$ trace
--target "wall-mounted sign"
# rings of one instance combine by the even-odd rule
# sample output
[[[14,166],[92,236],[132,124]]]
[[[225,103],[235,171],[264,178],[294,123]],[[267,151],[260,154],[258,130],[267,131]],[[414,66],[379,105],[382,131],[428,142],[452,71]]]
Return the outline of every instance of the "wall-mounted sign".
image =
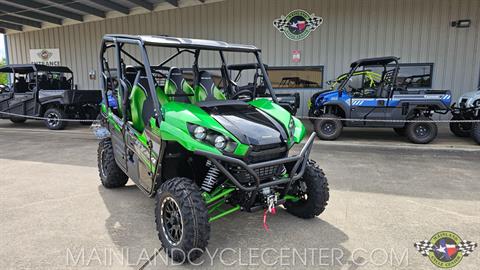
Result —
[[[292,62],[295,63],[300,63],[301,61],[301,54],[300,50],[292,50]]]
[[[39,64],[51,66],[59,66],[60,64],[60,53],[58,48],[53,48],[49,49],[30,49],[30,62],[33,64]]]
[[[308,37],[310,33],[318,28],[323,22],[323,18],[314,15],[313,13],[311,14],[303,10],[297,9],[299,10],[294,10],[287,14],[287,16],[283,16],[273,21],[273,25],[288,38],[294,41],[299,41],[304,39]]]

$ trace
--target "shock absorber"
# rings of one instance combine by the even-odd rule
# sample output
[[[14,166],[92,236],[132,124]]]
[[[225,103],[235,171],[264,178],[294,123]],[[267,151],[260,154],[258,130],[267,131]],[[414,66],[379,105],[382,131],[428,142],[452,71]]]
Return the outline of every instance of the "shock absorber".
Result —
[[[209,159],[206,163],[206,164],[209,168],[209,169],[202,184],[201,189],[207,192],[211,192],[211,191],[217,183],[218,176],[220,175],[220,171],[214,164],[213,165]]]

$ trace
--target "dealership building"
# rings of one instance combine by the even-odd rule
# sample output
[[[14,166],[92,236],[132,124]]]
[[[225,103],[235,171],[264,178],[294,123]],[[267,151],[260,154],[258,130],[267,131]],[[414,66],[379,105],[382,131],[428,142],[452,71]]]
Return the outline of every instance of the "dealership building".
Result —
[[[284,92],[299,92],[301,97],[300,115],[307,115],[306,102],[312,94],[330,86],[326,82],[349,70],[350,63],[360,58],[395,55],[401,58],[400,78],[409,78],[408,89],[451,89],[455,99],[465,92],[477,89],[480,85],[480,1],[476,0],[143,0],[21,0],[0,2],[0,31],[6,34],[7,62],[12,63],[42,63],[69,66],[73,71],[78,89],[99,89],[99,51],[102,35],[110,33],[119,33],[139,35],[162,35],[219,40],[236,43],[252,44],[262,49],[264,62],[268,65],[274,87]],[[219,68],[214,60],[202,59],[203,68]],[[232,56],[236,62],[243,62],[242,58]],[[159,53],[149,57],[162,57]]]

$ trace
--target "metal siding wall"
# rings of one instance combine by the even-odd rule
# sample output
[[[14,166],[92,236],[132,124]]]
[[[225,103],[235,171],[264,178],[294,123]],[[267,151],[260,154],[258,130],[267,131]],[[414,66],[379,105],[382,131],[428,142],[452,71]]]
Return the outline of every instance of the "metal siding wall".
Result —
[[[480,62],[480,1],[474,0],[356,0],[228,0],[223,2],[131,16],[37,31],[9,35],[8,42],[11,63],[24,63],[29,61],[29,49],[34,48],[60,47],[62,63],[73,68],[79,88],[98,88],[98,82],[88,80],[89,70],[98,70],[98,48],[103,34],[110,33],[148,34],[161,34],[222,40],[240,43],[252,43],[263,49],[265,62],[272,66],[285,65],[325,65],[324,80],[328,80],[348,70],[349,63],[359,58],[389,55],[401,56],[403,62],[434,62],[433,88],[452,89],[456,98],[462,93],[476,88],[479,80]],[[272,26],[273,19],[299,8],[323,17],[325,22],[304,41],[294,42],[287,39]],[[467,29],[450,28],[450,21],[459,19],[472,19],[472,26]],[[297,64],[291,62],[291,52],[294,48],[301,50],[302,62]],[[302,104],[306,104],[307,100],[316,91],[306,90],[301,92]],[[167,53],[155,51],[150,57],[158,59],[164,57]],[[201,63],[211,67],[215,62],[211,59],[202,59]],[[306,109],[304,105],[300,113],[306,115]],[[236,55],[233,60],[239,62],[241,57]],[[179,64],[187,65],[183,58]]]

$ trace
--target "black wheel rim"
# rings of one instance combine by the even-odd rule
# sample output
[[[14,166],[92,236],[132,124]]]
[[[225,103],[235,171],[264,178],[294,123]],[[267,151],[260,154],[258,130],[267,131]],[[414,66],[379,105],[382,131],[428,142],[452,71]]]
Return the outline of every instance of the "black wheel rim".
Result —
[[[183,234],[183,219],[180,210],[176,201],[171,197],[167,197],[162,201],[161,212],[161,217],[163,232],[170,244],[177,245],[181,242]]]
[[[336,130],[336,126],[334,122],[332,121],[326,121],[322,124],[321,129],[322,133],[327,134],[325,135],[330,135],[334,134]]]
[[[54,127],[58,125],[60,121],[59,122],[59,118],[57,114],[55,113],[49,113],[47,116],[47,124],[48,122],[49,126]]]
[[[429,126],[427,125],[419,124],[415,129],[415,133],[417,137],[424,138],[429,136],[431,130]]]

